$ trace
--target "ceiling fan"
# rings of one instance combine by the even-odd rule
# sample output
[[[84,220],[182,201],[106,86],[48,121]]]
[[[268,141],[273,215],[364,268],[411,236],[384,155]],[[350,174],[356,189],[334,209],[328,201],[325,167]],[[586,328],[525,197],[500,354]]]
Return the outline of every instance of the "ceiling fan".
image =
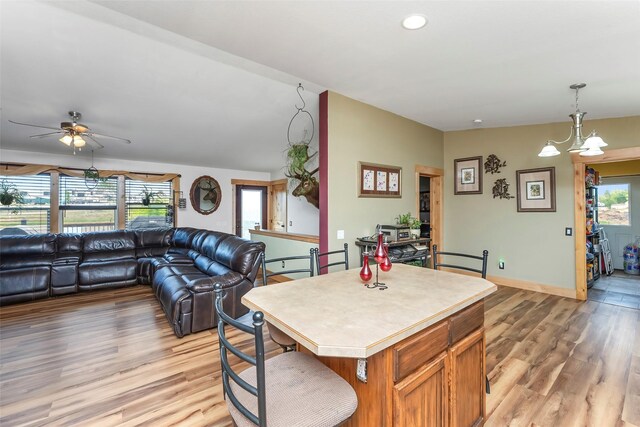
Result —
[[[62,135],[59,141],[72,148],[75,156],[77,148],[79,152],[88,142],[98,149],[105,148],[97,139],[110,139],[129,144],[132,142],[128,139],[91,132],[90,128],[85,125],[78,122],[82,116],[80,112],[74,111],[67,112],[71,118],[71,122],[61,122],[59,128],[47,126],[36,125],[9,120],[9,122],[20,125],[46,129],[52,129],[56,131],[42,134],[32,135],[29,138],[43,138],[55,135]]]

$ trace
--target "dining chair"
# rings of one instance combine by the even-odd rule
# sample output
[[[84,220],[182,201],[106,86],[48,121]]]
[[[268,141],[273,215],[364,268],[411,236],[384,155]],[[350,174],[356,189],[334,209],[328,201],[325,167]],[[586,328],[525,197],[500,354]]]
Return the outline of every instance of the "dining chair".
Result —
[[[263,280],[261,284],[266,285],[270,277],[291,274],[307,274],[311,277],[314,276],[315,247],[309,250],[309,255],[299,256],[293,256],[273,258],[267,260],[264,251],[261,255],[262,273]],[[296,341],[278,328],[267,322],[267,328],[271,339],[281,347],[286,352],[295,350],[296,345]],[[283,263],[285,269],[271,272],[267,268],[267,264]],[[287,263],[294,266],[287,269]],[[306,262],[308,262],[308,268],[306,268]],[[303,266],[299,266],[302,262]]]
[[[437,270],[441,267],[463,270],[479,273],[483,279],[486,279],[486,275],[488,254],[488,250],[483,250],[482,256],[454,252],[438,251],[437,247],[434,243],[432,255],[433,265],[433,269]],[[482,261],[481,269],[470,267],[466,265],[439,261],[439,257],[442,257],[445,256],[449,259],[457,257],[460,258]],[[486,393],[490,395],[490,384],[487,376],[485,378],[485,385]],[[457,263],[462,261],[453,261]]]
[[[437,251],[437,245],[433,245],[432,259],[433,261],[433,269],[437,270],[441,267],[463,270],[479,273],[484,280],[486,276],[488,253],[487,249],[483,251],[482,256],[453,252]],[[482,269],[470,267],[468,265],[445,262],[440,261],[442,256],[446,256],[448,260],[454,257],[469,259],[473,259],[482,261],[481,268]],[[462,262],[460,260],[453,262]]]
[[[340,265],[345,265],[345,270],[349,270],[348,249],[348,244],[344,243],[342,250],[331,251],[322,253],[321,254],[317,248],[315,250],[315,262],[317,270],[317,275],[321,275],[323,270],[329,267]],[[343,258],[338,261],[330,262],[331,255],[336,255],[339,254],[343,254]],[[325,264],[322,264],[323,260],[327,260]]]
[[[263,336],[264,314],[259,311],[253,314],[252,327],[233,319],[224,312],[223,301],[225,293],[219,283],[214,287],[217,318],[217,331],[219,343],[223,390],[229,412],[236,426],[242,427],[258,425],[262,427],[297,426],[336,426],[350,418],[357,408],[358,402],[354,389],[342,378],[311,355],[299,352],[281,353],[265,361],[264,340]],[[244,352],[228,340],[225,326],[236,328],[253,336],[255,356]],[[229,353],[252,366],[240,372],[236,371],[229,361]]]

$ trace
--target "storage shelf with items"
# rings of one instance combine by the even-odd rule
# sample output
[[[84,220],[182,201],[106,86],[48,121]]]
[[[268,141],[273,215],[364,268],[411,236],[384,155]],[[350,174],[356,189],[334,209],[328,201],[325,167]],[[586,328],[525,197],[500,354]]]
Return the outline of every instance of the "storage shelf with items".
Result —
[[[598,187],[600,178],[598,172],[591,168],[587,167],[585,173],[585,205],[586,227],[586,236],[587,256],[586,260],[587,276],[587,287],[591,288],[596,280],[600,279],[601,271],[601,259],[602,255],[600,241],[601,230],[598,223]]]

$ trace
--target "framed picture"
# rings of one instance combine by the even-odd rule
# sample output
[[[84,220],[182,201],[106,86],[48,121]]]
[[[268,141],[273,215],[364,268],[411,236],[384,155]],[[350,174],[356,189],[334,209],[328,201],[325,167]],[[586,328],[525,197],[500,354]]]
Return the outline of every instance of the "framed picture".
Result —
[[[556,212],[555,183],[555,167],[549,167],[547,168],[542,168],[516,171],[517,187],[517,208],[518,212]]]
[[[482,194],[482,175],[481,170],[482,160],[482,156],[477,157],[463,158],[454,160],[455,181],[454,190],[454,194],[458,195],[473,194]]]
[[[369,163],[362,162],[358,162],[358,197],[380,197],[401,198],[401,168],[393,166]]]

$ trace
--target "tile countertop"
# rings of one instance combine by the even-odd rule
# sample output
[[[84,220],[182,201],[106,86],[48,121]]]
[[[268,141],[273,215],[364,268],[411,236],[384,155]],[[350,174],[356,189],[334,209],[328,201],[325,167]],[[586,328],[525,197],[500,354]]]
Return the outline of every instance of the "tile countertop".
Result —
[[[254,311],[262,311],[267,321],[278,327],[316,355],[337,357],[366,358],[414,334],[478,301],[497,290],[494,284],[481,278],[395,263],[389,272],[380,272],[380,280],[388,286],[387,290],[367,289],[359,279],[359,268],[255,288],[242,297],[242,303]]]

